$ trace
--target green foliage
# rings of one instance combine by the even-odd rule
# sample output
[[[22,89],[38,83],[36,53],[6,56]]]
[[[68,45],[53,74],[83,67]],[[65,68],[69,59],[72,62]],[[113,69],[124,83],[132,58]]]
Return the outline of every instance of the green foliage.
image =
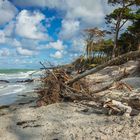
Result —
[[[117,7],[113,12],[108,15],[106,15],[106,23],[111,27],[111,34],[114,33],[114,40],[111,38],[106,37],[107,33],[110,33],[106,31],[102,31],[97,28],[93,28],[85,30],[86,34],[87,35],[85,40],[86,42],[86,57],[78,58],[81,60],[77,60],[76,63],[79,64],[84,65],[84,66],[89,68],[95,66],[111,59],[113,55],[111,54],[115,53],[115,56],[117,56],[130,51],[134,51],[138,49],[138,46],[140,46],[140,8],[137,6],[140,6],[140,0],[108,0],[108,3],[112,5]],[[127,21],[131,21],[132,25],[128,27],[124,33],[120,34],[120,31]],[[116,45],[117,49],[115,51],[115,47]]]
[[[114,33],[114,45],[112,53],[112,57],[114,57],[120,54],[122,52],[118,52],[121,51],[118,40],[120,33],[120,32],[122,28],[128,20],[132,22],[134,22],[134,21],[139,19],[140,17],[140,15],[137,13],[135,13],[137,9],[140,4],[140,0],[108,0],[108,3],[114,6],[116,6],[119,8],[116,8],[113,12],[108,15],[106,15],[106,23],[109,24],[111,29]],[[126,45],[124,45],[122,46],[129,46],[128,48],[130,48],[130,46],[130,44],[131,43],[126,43],[129,44],[129,45],[127,45],[126,44],[125,42],[124,44]],[[126,35],[125,33],[125,35],[127,41],[129,37],[131,36],[127,34],[127,38]],[[119,39],[121,40],[123,39]],[[119,41],[121,42],[123,41]]]
[[[137,13],[133,13],[133,17],[134,19],[132,25],[127,28],[126,32],[125,32],[122,34],[121,35],[119,41],[120,47],[121,45],[120,49],[120,53],[123,53],[131,51],[137,50],[140,43],[140,9],[139,9],[135,12]]]
[[[133,18],[133,14],[131,9],[129,8],[124,8],[126,9],[121,8],[117,8],[119,9],[116,9],[111,13],[108,15],[107,15],[105,19],[106,19],[107,23],[109,23],[109,24],[113,22],[113,21],[118,19],[118,15],[119,17],[121,13],[122,14],[121,19],[128,19],[129,18],[130,20],[130,17]],[[122,13],[123,11],[123,15]]]
[[[140,5],[140,0],[108,0],[108,3],[114,5],[118,4],[122,5],[124,3],[128,5]]]
[[[134,38],[133,35],[127,32],[123,33],[120,37],[119,42],[119,54],[127,53],[128,52],[137,50],[137,46]]]

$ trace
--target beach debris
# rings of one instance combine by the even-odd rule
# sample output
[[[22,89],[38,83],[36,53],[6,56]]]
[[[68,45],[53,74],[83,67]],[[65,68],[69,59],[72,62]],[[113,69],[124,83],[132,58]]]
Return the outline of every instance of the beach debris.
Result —
[[[130,95],[128,102],[129,106],[131,106],[135,109],[140,110],[140,93],[135,93],[134,95],[133,93],[131,97]]]
[[[112,80],[114,81],[112,81],[108,84],[107,85],[102,87],[102,88],[92,91],[92,94],[98,93],[104,91],[108,89],[114,89],[112,88],[120,89],[118,88],[123,89],[123,85],[126,86],[129,90],[133,90],[131,89],[133,88],[123,82],[117,82],[119,81],[124,78],[125,78],[129,75],[131,74],[127,72],[124,73],[124,72],[120,74],[118,74],[120,75],[116,77]],[[113,87],[111,87],[115,84],[117,86]],[[122,88],[119,87],[119,85],[122,85]]]
[[[107,86],[106,86],[94,91],[90,91],[89,87],[90,85],[85,76],[95,73],[108,66],[112,65],[116,62],[114,61],[118,61],[121,59],[128,61],[130,58],[133,59],[140,56],[139,51],[133,51],[135,52],[130,52],[128,53],[113,59],[90,70],[88,70],[82,73],[75,76],[71,73],[68,72],[66,68],[62,67],[64,68],[48,69],[42,62],[41,64],[43,67],[45,71],[44,76],[42,76],[40,80],[42,81],[41,87],[37,89],[38,96],[38,100],[36,102],[38,107],[59,102],[64,102],[62,101],[69,102],[73,102],[77,101],[79,102],[85,100],[90,102],[91,101],[95,102],[101,105],[97,107],[99,108],[108,109],[108,114],[124,114],[129,117],[132,113],[133,115],[132,110],[136,108],[136,112],[137,112],[137,108],[132,107],[135,105],[130,104],[129,98],[128,100],[123,100],[118,101],[114,99],[110,99],[109,101],[102,102],[102,95],[100,98],[100,95],[94,93],[100,93],[105,90],[109,90],[111,91],[111,88],[115,82],[115,90],[121,90],[134,93],[133,92],[133,87],[128,84],[124,82],[120,81],[121,80],[131,74],[131,73],[127,72],[125,68],[124,67],[124,71],[120,71],[117,76],[110,81]],[[109,92],[105,94],[109,94],[110,92]],[[130,57],[129,59],[127,58]],[[93,108],[95,107],[94,105]]]
[[[68,86],[68,85],[64,83],[73,77],[67,73],[64,69],[57,69],[55,70],[47,70],[46,72],[46,76],[43,78],[41,80],[43,84],[41,89],[38,90],[39,100],[37,101],[37,105],[40,106],[47,104],[49,104],[62,101],[70,101],[86,99],[91,99],[87,93],[88,93],[88,86],[84,83],[87,83],[83,80],[79,80],[81,81],[75,82],[72,86]]]
[[[131,111],[132,113],[132,108],[125,103],[122,103],[119,101],[108,99],[107,102],[106,100],[103,106],[103,107],[108,109],[108,113],[109,115],[116,114],[123,114],[123,112],[125,116],[130,117]]]
[[[121,81],[117,82],[116,83],[116,84],[114,88],[118,90],[123,90],[132,91],[133,89],[133,87],[126,83]]]

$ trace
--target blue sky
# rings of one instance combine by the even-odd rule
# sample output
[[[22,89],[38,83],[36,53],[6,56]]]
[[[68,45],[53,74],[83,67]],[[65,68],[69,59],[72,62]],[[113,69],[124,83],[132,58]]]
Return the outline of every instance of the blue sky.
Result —
[[[55,65],[68,63],[80,55],[84,53],[84,48],[85,44],[83,36],[83,30],[92,27],[96,27],[105,28],[104,18],[106,14],[110,12],[112,8],[107,5],[107,0],[0,0],[0,68],[39,68],[40,66],[39,61],[45,62],[46,59]]]

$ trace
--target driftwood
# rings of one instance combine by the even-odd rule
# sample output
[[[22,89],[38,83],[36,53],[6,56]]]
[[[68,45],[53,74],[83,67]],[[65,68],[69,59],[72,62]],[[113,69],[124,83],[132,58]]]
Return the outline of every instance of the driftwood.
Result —
[[[88,75],[93,74],[101,70],[106,67],[114,64],[119,61],[122,61],[123,59],[124,62],[135,59],[140,57],[140,51],[138,50],[139,51],[134,51],[124,54],[113,59],[107,62],[92,69],[88,70],[83,73],[78,75],[72,79],[67,82],[66,83],[66,84],[71,85],[75,82],[83,78]]]
[[[48,99],[48,94],[49,92],[49,96],[52,95],[56,98],[56,101],[60,101],[61,99],[57,97],[61,97],[65,100],[66,99],[71,101],[78,100],[83,100],[94,101],[95,99],[92,93],[96,93],[108,89],[106,88],[110,88],[114,82],[118,81],[123,78],[127,76],[129,74],[127,73],[123,73],[123,75],[121,75],[113,80],[110,84],[103,88],[99,90],[94,91],[91,93],[87,90],[88,88],[87,84],[86,86],[86,81],[81,81],[75,82],[72,86],[65,84],[70,79],[72,79],[73,78],[64,71],[66,70],[60,69],[56,69],[58,70],[49,71],[47,68],[46,71],[47,77],[46,75],[43,79],[43,83],[47,84],[46,85],[42,90],[39,90],[39,95],[43,94],[43,96],[41,96],[41,99],[46,100],[47,97]],[[45,68],[44,64],[41,65]],[[82,84],[84,84],[84,88],[83,86]]]
[[[128,73],[124,73],[119,76],[115,78],[114,79],[113,81],[104,87],[100,89],[92,91],[92,95],[94,93],[99,93],[100,92],[108,89],[111,88],[114,83],[121,80],[121,79],[125,78],[130,74]]]
[[[88,90],[86,89],[85,82],[81,80],[77,82],[74,83],[73,86],[69,86],[65,84],[65,82],[73,78],[71,75],[66,73],[66,70],[62,69],[60,69],[50,70],[46,69],[46,75],[41,80],[43,84],[38,90],[39,100],[37,101],[37,105],[40,106],[54,103],[64,101],[84,100],[91,100],[91,96],[85,93],[88,93]],[[42,65],[44,68],[46,67],[42,64]]]
[[[105,102],[103,106],[104,108],[108,108],[110,110],[108,111],[109,115],[110,115],[114,113],[117,114],[118,113],[119,114],[123,113],[128,117],[129,117],[132,111],[132,108],[129,106],[118,101],[114,100],[110,100],[106,102]]]

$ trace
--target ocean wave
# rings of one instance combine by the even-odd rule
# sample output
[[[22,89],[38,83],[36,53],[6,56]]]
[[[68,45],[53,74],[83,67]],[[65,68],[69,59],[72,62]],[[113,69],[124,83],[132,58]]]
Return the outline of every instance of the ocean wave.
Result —
[[[19,80],[21,79],[22,80],[29,78],[33,78],[34,75],[32,74],[36,72],[37,71],[27,71],[29,72],[25,72],[11,73],[0,73],[0,80],[13,80],[11,79],[16,80],[16,79]]]
[[[7,104],[15,101],[18,96],[18,95],[22,94],[26,94],[35,91],[33,90],[39,86],[37,85],[41,85],[40,84],[38,81],[34,80],[34,82],[29,83],[19,82],[16,81],[24,81],[28,79],[37,79],[42,75],[42,71],[30,70],[32,71],[25,71],[27,72],[22,71],[15,73],[2,73],[1,71],[0,76],[0,80],[4,80],[9,82],[10,83],[1,82],[0,85],[0,104]],[[11,102],[9,101],[12,100]]]
[[[0,89],[0,96],[2,96],[6,95],[19,93],[26,89],[26,86],[24,85],[19,84],[21,85],[12,85],[2,86],[4,87]]]

